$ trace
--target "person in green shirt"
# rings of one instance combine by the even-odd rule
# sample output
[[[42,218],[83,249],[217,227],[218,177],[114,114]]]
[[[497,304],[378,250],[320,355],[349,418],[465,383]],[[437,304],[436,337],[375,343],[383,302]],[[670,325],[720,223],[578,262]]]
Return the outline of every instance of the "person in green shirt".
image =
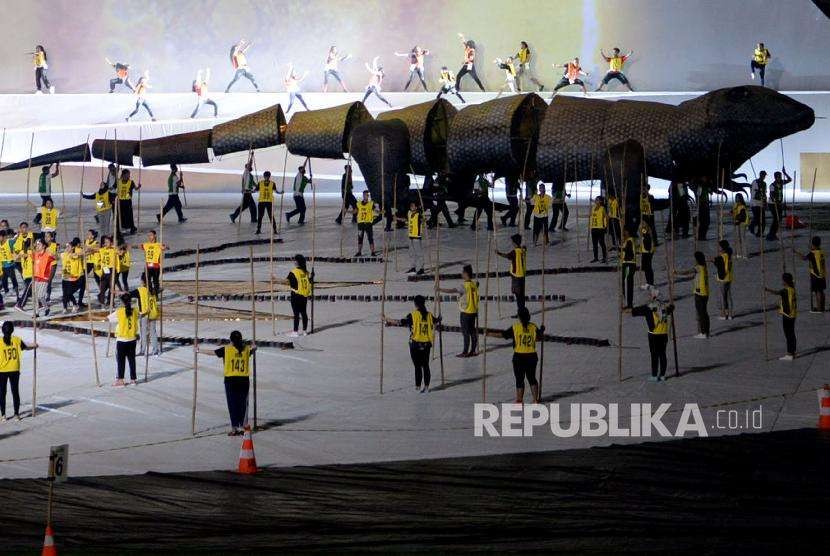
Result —
[[[560,229],[564,231],[569,230],[566,226],[569,215],[569,209],[566,203],[566,198],[572,196],[566,192],[564,183],[563,186],[553,192],[552,207],[552,213],[550,225],[550,230],[555,230],[559,221],[559,214],[562,213],[562,219]]]
[[[487,219],[487,230],[493,231],[493,218],[494,206],[490,198],[490,182],[485,175],[481,174],[477,177],[476,185],[476,189],[474,193],[474,199],[475,211],[473,221],[470,227],[473,230],[475,230],[482,212],[486,213]]]
[[[302,226],[305,222],[306,206],[304,198],[304,191],[307,186],[311,184],[311,180],[306,177],[305,172],[305,165],[299,167],[293,183],[293,197],[295,204],[295,209],[285,214],[288,223],[292,216],[299,215],[298,224]]]
[[[178,195],[179,190],[185,188],[181,174],[176,164],[170,164],[170,173],[167,181],[168,193],[168,199],[161,214],[157,214],[156,217],[158,222],[171,210],[175,210],[179,223],[183,223],[188,220],[183,215],[181,202]]]
[[[42,202],[41,206],[45,206],[47,201],[52,200],[51,196],[52,192],[51,179],[59,175],[59,163],[55,163],[53,173],[51,170],[51,165],[42,167],[42,171],[39,177],[38,188]],[[40,212],[34,218],[34,223],[39,223],[41,218]]]

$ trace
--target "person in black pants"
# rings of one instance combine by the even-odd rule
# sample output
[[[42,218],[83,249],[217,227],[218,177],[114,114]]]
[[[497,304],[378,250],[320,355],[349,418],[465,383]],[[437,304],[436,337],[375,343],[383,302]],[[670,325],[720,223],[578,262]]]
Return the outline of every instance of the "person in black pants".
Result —
[[[18,336],[13,336],[14,326],[11,321],[4,321],[2,325],[2,337],[0,337],[0,373],[0,421],[6,421],[5,413],[6,405],[7,383],[10,386],[13,400],[14,416],[18,421],[22,419],[19,414],[20,402],[19,384],[20,376],[20,366],[22,358],[22,351],[36,349],[38,344],[27,345]]]
[[[506,192],[506,196],[508,203],[508,209],[501,217],[502,226],[516,227],[516,221],[519,211],[519,202],[518,198],[519,190],[519,183],[518,176],[514,174],[505,176]]]
[[[247,209],[249,210],[251,224],[257,223],[257,205],[253,198],[253,192],[256,187],[256,183],[252,173],[253,161],[253,151],[244,167],[241,183],[242,199],[241,203],[230,216],[231,222],[235,223],[236,218]]]
[[[108,320],[117,324],[116,335],[116,347],[117,379],[113,386],[124,386],[125,367],[129,363],[131,384],[136,384],[137,377],[136,372],[136,349],[138,333],[138,312],[132,306],[132,296],[128,293],[123,293],[120,297],[123,306],[108,316]]]
[[[565,184],[553,193],[553,198],[551,204],[551,208],[552,214],[550,224],[550,230],[556,230],[559,219],[560,210],[562,214],[562,219],[560,229],[566,231],[568,230],[566,226],[569,216],[569,209],[567,205],[566,199],[572,196],[565,192]]]
[[[475,66],[476,48],[476,43],[472,40],[466,40],[463,34],[459,33],[459,36],[464,47],[464,63],[461,68],[457,73],[455,87],[457,91],[461,91],[460,83],[463,76],[469,74],[482,91],[482,92],[486,90],[477,75]]]
[[[290,302],[293,314],[293,332],[288,335],[294,337],[307,334],[308,322],[307,306],[308,300],[313,294],[313,289],[314,273],[307,270],[307,264],[306,259],[301,253],[294,256],[295,262],[295,268],[290,271],[285,282],[289,285],[291,292]],[[302,333],[299,332],[299,328],[300,320],[302,320]]]
[[[622,283],[625,303],[624,308],[630,310],[633,306],[633,298],[634,276],[636,272],[636,264],[635,245],[633,240],[627,227],[623,227],[622,237],[623,239],[621,250],[622,264]]]
[[[272,174],[268,171],[263,172],[263,178],[258,185],[258,205],[257,228],[255,234],[260,234],[262,224],[266,215],[270,218],[273,233],[276,233],[276,224],[273,212],[273,206],[274,194],[276,191],[276,183],[270,179]]]
[[[674,305],[670,304],[666,305],[659,301],[659,293],[656,289],[652,289],[652,299],[651,303],[633,308],[632,317],[645,317],[648,329],[648,341],[651,360],[651,376],[649,380],[653,382],[664,381],[667,367],[667,359],[666,352],[668,343],[669,319],[674,310]]]
[[[452,218],[446,202],[448,176],[443,173],[439,173],[436,180],[431,174],[425,177],[423,189],[423,194],[431,200],[430,213],[430,217],[427,223],[429,229],[435,228],[438,224],[439,215],[443,216],[447,224],[447,228],[454,228],[456,225]]]
[[[467,264],[462,269],[463,286],[456,288],[438,288],[441,293],[457,294],[460,316],[460,323],[463,339],[463,350],[455,357],[472,357],[478,355],[478,336],[477,327],[478,311],[480,299],[478,282],[474,280],[474,273],[471,265]]]
[[[240,332],[235,330],[230,333],[230,342],[226,345],[214,350],[206,349],[197,347],[198,352],[208,355],[214,355],[223,360],[224,374],[224,384],[231,426],[228,436],[243,435],[248,406],[248,396],[250,388],[250,357],[257,349],[255,342],[245,342]]]
[[[414,299],[415,310],[401,320],[385,319],[387,324],[406,326],[410,327],[410,336],[409,349],[415,372],[416,390],[425,393],[429,391],[431,375],[429,364],[431,348],[434,342],[434,330],[436,326],[440,325],[441,317],[435,317],[426,309],[425,298],[417,294]]]
[[[353,212],[352,219],[353,223],[357,221],[357,201],[353,193],[353,188],[352,167],[349,163],[344,166],[344,172],[341,177],[341,203],[342,201],[341,211],[335,221],[338,224],[342,224],[343,215],[350,210]]]
[[[35,76],[36,92],[41,93],[44,86],[50,93],[54,93],[54,89],[51,85],[47,75],[48,65],[48,57],[44,48],[42,45],[37,45],[33,54],[33,62],[35,69]]]
[[[795,323],[797,315],[797,299],[794,281],[792,274],[787,272],[782,275],[782,279],[784,286],[782,289],[776,290],[765,287],[766,291],[780,296],[779,313],[782,317],[782,324],[786,342],[786,354],[778,359],[785,361],[791,361],[795,358],[797,343],[795,331]]]
[[[517,312],[525,307],[526,298],[525,291],[525,279],[527,270],[526,265],[527,249],[522,244],[522,236],[518,233],[510,237],[513,244],[511,251],[504,253],[496,250],[497,255],[510,260],[511,291],[514,296],[517,307]]]
[[[655,286],[654,282],[653,259],[655,251],[655,245],[651,234],[651,230],[647,224],[643,222],[640,229],[640,258],[641,262],[640,266],[645,278],[645,285],[641,286],[643,290]]]
[[[179,223],[183,223],[187,221],[182,212],[182,204],[179,195],[179,190],[184,190],[183,178],[176,164],[171,164],[167,182],[168,190],[168,198],[162,210],[161,214],[157,214],[157,220],[160,224],[161,219],[171,210],[175,210]]]
[[[709,288],[709,280],[707,262],[704,254],[699,251],[694,252],[695,264],[695,268],[687,270],[675,271],[675,275],[680,276],[694,276],[694,285],[693,292],[699,333],[694,337],[700,339],[705,339],[709,337],[710,327],[710,320],[708,312]]]
[[[530,321],[530,312],[524,307],[517,313],[518,322],[502,332],[502,338],[513,340],[513,370],[516,382],[516,396],[515,403],[523,403],[526,379],[530,386],[534,403],[540,403],[540,395],[538,383],[535,376],[536,367],[538,363],[538,356],[536,352],[536,343],[543,340],[544,326],[538,327]]]

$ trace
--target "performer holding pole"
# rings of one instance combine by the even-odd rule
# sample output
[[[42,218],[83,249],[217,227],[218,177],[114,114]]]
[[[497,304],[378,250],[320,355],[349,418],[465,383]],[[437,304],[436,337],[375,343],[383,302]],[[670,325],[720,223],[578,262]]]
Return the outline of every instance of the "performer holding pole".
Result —
[[[207,355],[214,355],[223,361],[225,390],[231,426],[228,436],[236,436],[244,434],[250,387],[250,362],[257,349],[255,342],[245,342],[237,329],[230,333],[229,343],[215,350],[198,347],[198,352]]]
[[[251,307],[252,345],[256,345],[256,295],[254,275],[254,267],[253,246],[249,246],[250,276],[251,298],[252,302]],[[253,371],[252,375],[253,379],[253,429],[257,430],[257,374],[256,353],[254,352],[252,357],[253,365]]]
[[[21,372],[22,351],[33,350],[33,356],[36,357],[36,350],[38,346],[36,338],[32,345],[28,345],[19,337],[14,335],[14,324],[10,321],[4,321],[2,325],[2,338],[0,338],[0,422],[6,421],[6,402],[7,384],[10,389],[13,403],[13,418],[18,421],[22,419],[20,415],[20,401],[19,384]],[[33,403],[32,416],[35,416],[35,400],[33,396]]]
[[[200,253],[200,248],[198,243],[196,248],[195,271],[195,310],[194,333],[193,351],[194,365],[192,395],[191,424],[191,432],[195,437],[196,431],[196,411],[197,399],[198,377],[198,358],[199,350],[198,346],[199,338],[199,295],[200,291],[199,287]]]

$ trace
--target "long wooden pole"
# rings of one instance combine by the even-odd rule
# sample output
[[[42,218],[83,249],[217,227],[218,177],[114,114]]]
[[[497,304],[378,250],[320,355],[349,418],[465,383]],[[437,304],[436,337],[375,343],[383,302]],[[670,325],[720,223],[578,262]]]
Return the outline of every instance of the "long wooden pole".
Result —
[[[2,158],[4,151],[5,142],[6,134],[6,128],[4,127],[2,131],[2,142],[0,142],[0,167],[2,167]]]
[[[314,284],[315,272],[316,250],[316,224],[317,220],[316,201],[316,186],[313,180],[313,172],[310,157],[307,160],[312,191],[312,243],[311,272],[312,280],[310,281],[311,291],[311,304],[310,333],[314,334],[315,328],[315,297]]]
[[[495,174],[489,189],[490,197],[487,198],[490,203],[489,209],[491,213],[493,225],[492,233],[494,245],[498,245],[497,240],[497,219],[495,209]],[[501,290],[501,281],[499,277],[499,257],[497,257],[495,263],[495,275],[497,298],[496,297],[497,313],[500,320],[502,317]]]
[[[59,171],[59,178],[61,190],[61,213],[60,215],[63,222],[63,232],[67,239],[69,234],[68,229],[68,215],[66,207],[66,200],[63,173],[62,171]],[[55,233],[57,233],[57,227],[56,225]]]
[[[546,299],[546,256],[547,248],[543,248],[542,253],[541,294],[542,292],[541,309],[541,324],[543,331],[545,326],[546,306],[545,297]],[[544,332],[541,332],[540,354],[539,363],[539,372],[538,391],[539,400],[534,400],[534,403],[538,403],[542,396],[545,356],[544,348],[545,344],[544,337]]]
[[[789,212],[790,222],[791,265],[793,270],[794,275],[796,266],[795,263],[796,260],[795,247],[795,195],[797,179],[797,173],[795,170],[793,174],[791,204]]]
[[[808,250],[812,244],[813,216],[813,207],[815,187],[817,175],[817,168],[814,169],[811,188],[810,201],[808,213],[808,238],[807,236]],[[813,294],[811,291],[811,307],[813,304]]]
[[[489,303],[490,281],[490,275],[492,252],[492,236],[488,234],[488,243],[487,264],[485,282],[484,320],[483,335],[482,368],[482,403],[486,401],[487,358],[487,343],[489,320]]]
[[[142,174],[143,162],[142,155],[143,153],[142,148],[143,144],[142,127],[139,125],[139,156],[138,179],[139,187],[142,185]],[[140,229],[141,215],[141,188],[139,188],[137,194],[137,203],[136,228]]]
[[[163,284],[164,268],[164,237],[163,233],[164,227],[163,223],[164,219],[160,217],[159,242],[161,247],[160,252],[159,286],[158,296],[159,322],[159,335],[158,339],[159,349],[159,355],[163,354],[163,340],[164,336],[163,327],[164,320],[163,311],[163,302],[164,288]],[[160,202],[160,215],[164,204],[163,198]]]
[[[95,331],[93,322],[91,293],[91,289],[87,281],[88,278],[87,267],[86,246],[82,242],[82,266],[84,274],[84,279],[86,287],[85,290],[89,297],[89,301],[87,304],[87,313],[89,325],[94,365],[94,371],[96,386],[100,387],[101,385],[99,373],[99,369],[95,336]],[[79,212],[79,226],[83,228],[83,217]],[[79,303],[83,303],[83,299],[79,299]]]
[[[618,325],[617,336],[618,352],[617,357],[618,377],[622,377],[623,353],[622,349],[623,335],[623,279],[622,262],[625,250],[622,232],[625,228],[626,221],[625,216],[627,197],[625,187],[620,187],[621,191],[617,188],[615,172],[611,155],[610,150],[607,151],[609,164],[611,185],[616,196],[619,200],[620,236],[618,239],[618,279]],[[621,169],[621,182],[622,180],[622,167]]]
[[[35,417],[37,412],[37,348],[34,348],[33,353],[32,389],[32,417]],[[38,293],[39,293],[35,287],[36,282],[33,277],[31,284],[32,288],[33,305],[34,311],[32,320],[33,326],[33,343],[37,346],[38,321],[37,319],[38,313]],[[33,258],[33,253],[30,252],[29,256]]]
[[[276,337],[276,309],[274,285],[274,275],[275,271],[274,260],[274,238],[275,228],[273,220],[274,212],[273,203],[272,201],[270,208],[271,225],[270,229],[269,250],[269,291],[271,302],[271,311],[272,333]]]
[[[761,290],[761,294],[763,318],[764,329],[763,338],[763,346],[765,361],[769,359],[768,346],[768,324],[766,302],[766,272],[765,249],[765,233],[760,233],[761,251],[762,283]]]
[[[32,163],[32,159],[34,136],[34,132],[32,132],[31,137],[28,163],[26,181],[26,200],[27,210],[31,204],[29,200],[30,192],[30,178]]]
[[[198,378],[198,363],[199,319],[200,269],[200,247],[197,243],[196,252],[195,283],[195,313],[194,334],[193,351],[194,365],[192,395],[191,422],[191,431],[192,435],[196,435],[196,414],[197,400]],[[149,341],[146,348],[149,352]]]
[[[434,238],[435,245],[436,263],[434,286],[435,309],[436,315],[440,318],[442,313],[441,308],[440,275],[440,249],[439,228],[436,222]],[[440,367],[441,381],[442,387],[445,383],[445,374],[443,350],[443,323],[439,323],[437,327],[438,329],[438,348],[440,360]]]
[[[287,166],[288,150],[287,147],[285,150],[284,163],[282,175],[281,192],[280,199],[280,203],[279,216],[277,226],[277,234],[281,233],[281,227],[283,215],[284,203],[285,183]]]
[[[249,248],[250,277],[251,299],[251,313],[252,341],[256,345],[256,300],[253,251],[252,244]],[[254,351],[252,356],[253,370],[252,376],[253,396],[253,429],[257,430],[257,364],[256,351]]]
[[[383,238],[383,261],[384,265],[383,272],[383,278],[381,290],[381,309],[380,332],[379,382],[379,391],[382,396],[383,393],[384,369],[384,339],[386,319],[385,308],[387,275],[388,269],[388,243],[387,238],[389,233],[384,225]],[[381,164],[381,199],[382,213],[386,216],[385,193],[384,154],[384,140],[382,136],[380,140]]]

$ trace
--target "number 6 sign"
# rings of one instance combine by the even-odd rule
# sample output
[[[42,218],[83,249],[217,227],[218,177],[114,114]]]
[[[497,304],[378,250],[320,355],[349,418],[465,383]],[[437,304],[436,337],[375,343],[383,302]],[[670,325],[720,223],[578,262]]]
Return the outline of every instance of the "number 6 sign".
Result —
[[[69,453],[68,448],[68,444],[63,444],[65,445],[52,446],[50,450],[49,467],[49,478],[56,482],[63,482],[67,479],[68,473],[68,457]]]

